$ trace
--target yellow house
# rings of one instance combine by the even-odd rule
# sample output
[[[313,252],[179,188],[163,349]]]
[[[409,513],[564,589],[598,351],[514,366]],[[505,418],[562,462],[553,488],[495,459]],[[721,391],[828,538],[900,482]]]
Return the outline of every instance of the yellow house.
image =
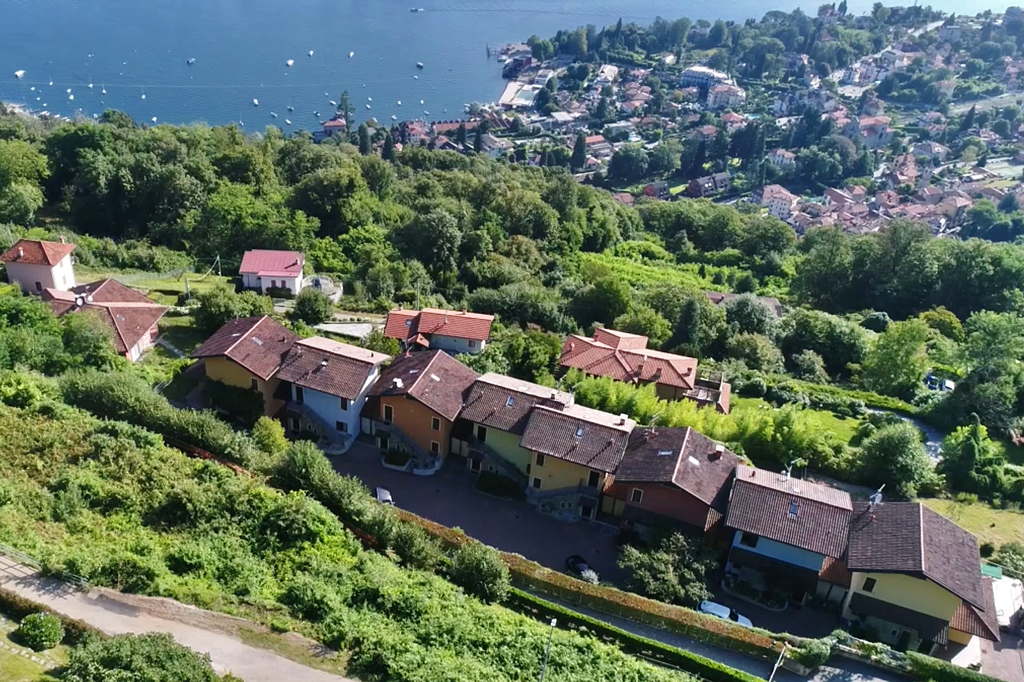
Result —
[[[299,337],[267,315],[258,317],[240,318],[227,322],[192,353],[192,357],[203,359],[207,378],[232,386],[259,392],[263,398],[265,415],[274,415],[284,405],[284,401],[274,396],[278,382],[274,377],[285,355]]]
[[[1000,641],[991,582],[981,576],[979,550],[975,537],[947,519],[918,503],[887,502],[874,505],[863,503],[856,505],[850,524],[848,566],[851,573],[851,586],[843,605],[843,617],[878,639],[900,648],[940,655],[962,665],[980,662],[980,639]]]

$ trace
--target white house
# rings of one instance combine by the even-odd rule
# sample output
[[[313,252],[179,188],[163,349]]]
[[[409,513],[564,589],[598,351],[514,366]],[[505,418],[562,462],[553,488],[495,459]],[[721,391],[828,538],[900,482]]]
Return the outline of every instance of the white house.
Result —
[[[304,256],[301,252],[277,250],[251,250],[244,253],[239,270],[244,288],[257,290],[265,294],[270,289],[286,289],[294,296],[302,289]]]
[[[378,378],[382,364],[390,360],[391,356],[320,337],[297,340],[285,357],[275,376],[279,381],[278,395],[286,400],[286,426],[294,433],[315,432],[327,449],[333,452],[343,452],[348,450],[360,432],[360,414],[365,403],[367,393]]]
[[[764,186],[762,193],[761,204],[766,207],[771,215],[784,221],[789,219],[792,214],[794,205],[799,198],[780,185],[774,184]]]
[[[723,83],[709,87],[706,104],[708,108],[713,109],[735,108],[743,104],[746,99],[746,93],[742,88],[732,85]]]
[[[393,310],[389,312],[384,329],[385,336],[397,339],[407,348],[419,347],[444,350],[453,354],[482,352],[487,344],[494,316],[463,311],[426,308],[420,311],[408,310]]]
[[[0,256],[0,260],[6,265],[8,281],[19,286],[24,292],[41,294],[46,289],[67,291],[76,286],[71,254],[76,248],[75,244],[37,240],[21,239]]]

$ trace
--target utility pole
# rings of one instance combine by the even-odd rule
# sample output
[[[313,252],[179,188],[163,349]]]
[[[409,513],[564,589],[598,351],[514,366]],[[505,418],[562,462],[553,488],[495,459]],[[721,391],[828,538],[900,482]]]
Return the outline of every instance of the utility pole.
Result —
[[[768,679],[768,682],[773,682],[774,677],[777,671],[781,665],[784,658],[789,645],[785,642],[783,648],[776,662],[773,667],[772,673]]]
[[[553,635],[553,631],[557,624],[557,619],[553,618],[550,621],[549,637],[546,644],[544,658],[538,681],[539,682],[543,682],[545,678],[548,661]]]

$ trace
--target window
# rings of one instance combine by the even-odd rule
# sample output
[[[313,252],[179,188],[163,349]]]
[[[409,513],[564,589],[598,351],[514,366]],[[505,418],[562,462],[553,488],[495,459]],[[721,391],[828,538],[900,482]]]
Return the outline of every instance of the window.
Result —
[[[37,281],[35,283],[35,287],[36,291],[40,291],[42,290],[42,286],[41,282]]]
[[[532,487],[536,489],[540,489],[542,485],[542,480],[538,477],[534,477],[532,481]]]
[[[290,419],[290,427],[292,431],[297,432],[300,430],[300,422],[299,417],[293,416]]]
[[[390,446],[389,436],[379,436],[379,448],[381,451],[385,451],[389,450]]]
[[[258,389],[258,383],[256,379],[252,378],[250,382],[250,390],[257,391]]]
[[[584,428],[581,426],[576,429],[575,435],[577,439],[581,438],[584,434]]]
[[[526,473],[529,475],[531,472],[531,464],[529,463],[527,463],[526,468]]]
[[[348,433],[348,423],[340,421],[336,421],[336,430],[340,433]]]
[[[877,582],[874,578],[869,577],[866,578],[862,587],[862,591],[870,593],[873,592]]]
[[[600,478],[599,472],[595,471],[590,471],[589,473],[587,485],[590,487],[595,488],[598,486]]]
[[[440,446],[439,442],[435,441],[431,441],[430,450],[431,454],[438,455],[440,454]]]
[[[383,409],[383,419],[386,424],[391,424],[393,420],[393,409],[391,405],[384,404]]]
[[[349,399],[342,397],[339,400],[339,406],[342,411],[347,411],[349,407]]]
[[[508,395],[506,402],[506,406],[509,407],[513,406],[515,401],[514,396],[510,395],[509,397]]]
[[[476,459],[470,459],[470,468],[472,472],[476,473],[480,473],[481,465],[480,460]]]
[[[486,438],[487,432],[486,428],[478,425],[476,429],[476,438],[481,442],[486,442]]]
[[[789,505],[788,516],[793,519],[797,518],[799,514],[799,503],[795,501],[790,501]]]
[[[746,532],[742,532],[740,539],[740,544],[750,547],[756,547],[758,542],[759,537],[755,534]]]
[[[468,344],[470,348],[476,348],[477,344],[477,340],[470,340],[469,339]]]
[[[440,420],[436,417],[431,417],[431,430],[436,431],[440,431]]]
[[[635,488],[631,490],[630,502],[636,504],[641,504],[643,497],[643,490]]]
[[[587,519],[593,519],[593,508],[588,505],[581,505],[580,508],[581,517]]]
[[[537,466],[543,466],[544,464],[544,455],[540,453],[536,453],[536,462]]]
[[[303,388],[299,386],[295,386],[295,401],[300,404],[304,403],[304,395]]]

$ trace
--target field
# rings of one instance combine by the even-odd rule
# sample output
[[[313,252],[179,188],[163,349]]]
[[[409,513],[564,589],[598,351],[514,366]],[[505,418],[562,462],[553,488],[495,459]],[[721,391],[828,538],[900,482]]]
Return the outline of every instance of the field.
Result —
[[[105,278],[113,278],[126,285],[150,292],[159,292],[171,294],[181,294],[186,292],[186,288],[193,293],[207,290],[221,283],[231,284],[232,278],[227,276],[207,275],[189,273],[179,276],[167,273],[153,273],[134,271],[120,271],[105,269],[97,269],[76,265],[76,277],[79,282],[88,282]],[[165,300],[159,302],[167,304]]]
[[[979,542],[990,542],[997,546],[1009,542],[1024,542],[1024,513],[1018,511],[995,509],[983,502],[965,503],[950,499],[923,499],[922,502],[935,511],[949,518],[978,537]]]
[[[710,278],[719,271],[725,277],[733,268],[720,266],[706,265],[704,278],[699,275],[701,265],[697,264],[649,264],[641,263],[622,257],[596,253],[580,253],[583,264],[600,266],[608,270],[611,275],[635,286],[644,286],[663,283],[671,283],[702,290],[723,290],[723,284],[714,284]]]
[[[847,443],[851,441],[861,423],[859,419],[838,416],[829,411],[806,408],[800,411],[803,416],[815,426],[817,431],[830,433],[842,442]],[[747,412],[769,409],[776,409],[773,405],[760,398],[743,397],[734,395],[731,399],[731,414],[738,417]]]

